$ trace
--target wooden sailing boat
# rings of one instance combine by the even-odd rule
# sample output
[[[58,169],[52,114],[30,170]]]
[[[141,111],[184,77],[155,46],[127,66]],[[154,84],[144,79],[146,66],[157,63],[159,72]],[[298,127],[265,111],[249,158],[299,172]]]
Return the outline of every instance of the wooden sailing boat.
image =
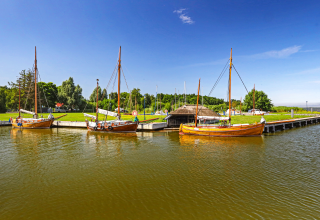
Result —
[[[121,120],[120,107],[120,87],[121,65],[121,45],[119,51],[118,72],[118,114],[117,114],[113,112],[101,109],[98,108],[98,86],[99,86],[98,82],[99,80],[97,78],[97,89],[96,110],[96,116],[94,116],[84,113],[85,116],[90,117],[96,121],[94,122],[86,120],[86,124],[89,131],[111,132],[136,132],[138,126],[138,122],[134,122],[126,120]],[[98,113],[104,114],[106,116],[104,121],[99,121],[98,118]],[[108,121],[106,120],[108,115],[110,116],[117,117],[117,120]]]
[[[52,114],[49,115],[48,118],[38,118],[37,107],[37,63],[36,46],[35,49],[35,97],[35,112],[24,110],[20,108],[20,80],[19,83],[19,115],[16,119],[12,120],[11,118],[12,126],[14,128],[29,129],[36,128],[38,129],[43,128],[50,128],[55,118],[54,118]],[[21,116],[21,112],[22,112],[33,115],[33,118],[22,118]],[[59,116],[58,118],[65,116],[64,114],[63,116]]]
[[[262,119],[260,123],[249,125],[236,125],[238,126],[231,125],[231,113],[229,113],[229,125],[221,126],[197,126],[197,120],[199,119],[197,115],[198,111],[199,92],[200,86],[200,78],[199,80],[197,103],[195,122],[195,126],[189,125],[184,125],[182,124],[180,125],[179,134],[183,135],[187,134],[188,135],[196,135],[213,136],[230,137],[253,136],[259,136],[261,135],[263,131],[265,126],[265,122],[263,118]],[[229,77],[229,109],[231,109],[231,80],[232,58],[232,48],[231,50],[230,62]]]

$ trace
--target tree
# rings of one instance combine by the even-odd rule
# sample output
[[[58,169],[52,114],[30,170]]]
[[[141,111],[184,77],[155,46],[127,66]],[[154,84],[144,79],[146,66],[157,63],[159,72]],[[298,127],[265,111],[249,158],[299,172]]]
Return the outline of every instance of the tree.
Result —
[[[141,104],[141,98],[143,98],[143,96],[140,92],[140,89],[136,88],[134,88],[131,92],[131,97],[132,95],[133,104],[135,101],[135,97],[137,101],[137,104]]]
[[[70,108],[72,109],[75,107],[76,107],[80,108],[84,99],[82,96],[82,89],[79,85],[75,86],[74,81],[72,77],[69,77],[69,79],[63,82],[61,86],[59,87],[58,88],[58,95],[60,100],[66,105]]]
[[[56,85],[51,82],[47,83],[43,82],[39,82],[38,85],[38,90],[40,98],[42,102],[42,105],[54,108],[56,104],[58,101],[58,96],[57,98],[58,93],[58,89]]]
[[[271,103],[271,99],[269,99],[267,95],[262,91],[255,91],[255,108],[257,109],[261,109],[264,111],[268,111],[272,110],[273,104]],[[249,92],[245,97],[243,105],[243,110],[246,111],[253,108],[253,90]]]
[[[19,74],[19,76],[16,82],[8,82],[9,86],[7,93],[7,108],[12,109],[17,109],[19,97],[18,91],[19,87],[19,83],[20,81],[21,101],[21,108],[23,108],[27,110],[32,110],[34,107],[35,86],[34,75],[34,69],[30,69],[26,70],[22,70]]]
[[[5,86],[0,86],[0,113],[5,113],[7,108],[6,107],[6,95],[8,88]]]
[[[17,88],[9,88],[11,89],[7,89],[6,94],[6,105],[7,109],[17,110],[18,109],[19,101],[19,94],[18,94],[19,92]]]
[[[95,87],[95,88],[90,96],[89,100],[92,102],[96,102],[97,94],[97,87]],[[101,100],[102,96],[101,88],[99,85],[98,90],[98,100]]]
[[[102,92],[102,95],[101,100],[107,99],[108,97],[107,90],[104,88]]]

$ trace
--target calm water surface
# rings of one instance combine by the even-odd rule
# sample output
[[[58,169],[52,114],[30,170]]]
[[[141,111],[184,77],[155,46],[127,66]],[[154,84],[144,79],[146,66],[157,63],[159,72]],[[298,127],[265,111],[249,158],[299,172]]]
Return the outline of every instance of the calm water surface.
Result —
[[[0,127],[0,219],[174,219],[320,219],[320,125],[304,127],[255,138],[218,138],[179,136],[177,132],[165,132],[126,134],[105,134],[90,132],[84,129],[21,130],[14,130],[9,127]]]

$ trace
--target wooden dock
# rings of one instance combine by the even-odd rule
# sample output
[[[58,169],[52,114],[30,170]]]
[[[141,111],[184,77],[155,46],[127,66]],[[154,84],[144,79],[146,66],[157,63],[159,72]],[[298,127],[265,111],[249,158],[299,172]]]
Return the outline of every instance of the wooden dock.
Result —
[[[164,129],[167,125],[166,122],[157,122],[153,123],[140,123],[138,126],[138,131],[151,131]],[[66,121],[54,121],[52,125],[52,127],[59,127],[82,128],[87,128],[86,126],[86,122],[82,122]]]
[[[12,124],[8,121],[0,121],[0,126],[11,126]]]
[[[315,124],[320,123],[320,116],[316,116],[316,117],[303,118],[288,120],[277,121],[271,122],[267,122],[264,129],[264,133],[268,133],[273,132],[280,131],[297,127],[300,127]]]

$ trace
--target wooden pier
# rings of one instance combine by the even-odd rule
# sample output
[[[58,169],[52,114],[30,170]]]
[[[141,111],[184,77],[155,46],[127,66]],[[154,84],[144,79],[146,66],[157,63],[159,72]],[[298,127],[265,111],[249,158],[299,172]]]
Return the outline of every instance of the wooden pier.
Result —
[[[0,126],[12,126],[12,124],[8,121],[0,121]]]
[[[289,120],[277,121],[271,122],[267,122],[264,129],[264,133],[268,133],[273,132],[280,131],[297,127],[299,127],[320,123],[320,116],[315,116],[317,117],[302,118]]]

